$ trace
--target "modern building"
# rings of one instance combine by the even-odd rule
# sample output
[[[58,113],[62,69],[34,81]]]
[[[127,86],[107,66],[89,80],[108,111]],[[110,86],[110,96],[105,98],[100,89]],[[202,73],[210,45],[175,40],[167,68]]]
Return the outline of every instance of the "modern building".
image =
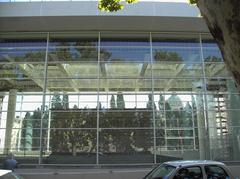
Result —
[[[240,122],[239,118],[240,106],[240,98],[232,77],[226,68],[219,50],[197,8],[186,3],[172,2],[145,1],[126,6],[124,10],[113,13],[100,12],[97,8],[97,1],[69,1],[57,2],[46,1],[42,2],[0,2],[0,9],[0,150],[2,158],[9,153],[14,153],[22,165],[81,165],[85,166],[104,165],[150,165],[168,160],[181,159],[209,159],[236,162],[240,162]]]

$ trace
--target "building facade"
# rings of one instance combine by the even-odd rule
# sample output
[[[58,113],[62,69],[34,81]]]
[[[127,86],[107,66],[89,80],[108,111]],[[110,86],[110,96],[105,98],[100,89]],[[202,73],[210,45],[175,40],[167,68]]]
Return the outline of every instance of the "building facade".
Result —
[[[0,56],[0,151],[3,156],[11,152],[20,160],[22,164],[39,165],[140,165],[159,163],[169,160],[182,159],[210,159],[224,161],[238,162],[240,158],[239,154],[240,146],[240,126],[238,116],[240,108],[240,98],[232,77],[226,68],[218,48],[196,8],[183,3],[143,2],[131,6],[120,12],[109,14],[97,11],[96,2],[10,2],[0,3],[0,21],[1,25]]]

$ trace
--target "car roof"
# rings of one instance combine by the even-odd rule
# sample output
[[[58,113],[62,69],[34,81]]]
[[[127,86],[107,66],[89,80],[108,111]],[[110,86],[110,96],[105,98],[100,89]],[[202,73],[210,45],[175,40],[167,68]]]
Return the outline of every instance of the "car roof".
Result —
[[[208,160],[180,160],[178,161],[174,161],[164,162],[164,164],[172,165],[173,166],[177,167],[181,167],[193,165],[225,165],[221,162],[214,161]]]
[[[0,176],[2,176],[13,171],[9,170],[4,170],[0,169]]]

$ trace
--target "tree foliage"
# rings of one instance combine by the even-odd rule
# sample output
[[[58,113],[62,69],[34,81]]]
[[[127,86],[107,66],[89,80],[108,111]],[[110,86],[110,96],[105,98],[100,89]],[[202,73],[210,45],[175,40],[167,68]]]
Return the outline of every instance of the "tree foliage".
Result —
[[[116,108],[116,104],[114,95],[112,95],[111,98],[110,103],[110,107],[111,109],[115,109]]]
[[[156,51],[155,51],[154,55],[154,59],[157,61],[183,61],[182,57],[177,53],[175,52],[170,52],[158,50]]]
[[[121,92],[118,92],[117,97],[117,108],[120,109],[124,109],[125,107],[125,103],[123,95]]]
[[[121,3],[121,0],[100,0],[98,6],[99,9],[103,11],[112,12],[120,10],[124,8],[123,1]],[[130,4],[137,2],[139,0],[125,0],[125,3]]]
[[[98,7],[101,11],[112,12],[118,11],[124,9],[124,1],[126,4],[130,4],[138,2],[138,0],[127,0],[123,1],[119,0],[99,0]],[[196,4],[197,2],[197,0],[189,0],[189,3],[192,4]]]

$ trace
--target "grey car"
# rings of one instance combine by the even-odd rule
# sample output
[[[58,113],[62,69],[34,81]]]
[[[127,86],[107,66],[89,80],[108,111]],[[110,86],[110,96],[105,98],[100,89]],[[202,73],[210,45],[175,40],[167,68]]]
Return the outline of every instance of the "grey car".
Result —
[[[146,175],[143,179],[234,179],[230,172],[226,166],[226,165],[220,162],[204,160],[194,160],[190,161],[174,161],[166,162],[156,167]]]
[[[16,174],[10,170],[0,170],[0,179],[24,179],[24,178]]]

